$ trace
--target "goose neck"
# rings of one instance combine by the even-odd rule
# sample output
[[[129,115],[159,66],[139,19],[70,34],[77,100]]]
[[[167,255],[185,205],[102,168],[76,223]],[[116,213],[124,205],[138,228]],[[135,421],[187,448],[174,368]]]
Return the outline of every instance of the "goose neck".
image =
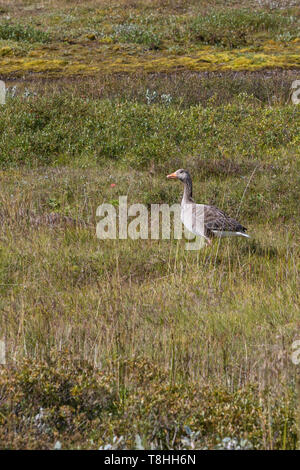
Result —
[[[182,202],[184,204],[191,202],[193,202],[192,195],[192,183],[191,178],[189,178],[185,181],[184,182],[184,190]]]

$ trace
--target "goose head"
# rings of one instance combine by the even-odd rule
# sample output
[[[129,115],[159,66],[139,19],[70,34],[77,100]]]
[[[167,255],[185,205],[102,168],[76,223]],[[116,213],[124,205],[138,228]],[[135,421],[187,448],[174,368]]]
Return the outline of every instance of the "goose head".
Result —
[[[185,183],[191,180],[191,179],[190,175],[188,171],[183,169],[179,169],[176,171],[168,175],[167,176],[168,179],[178,179],[184,183]]]

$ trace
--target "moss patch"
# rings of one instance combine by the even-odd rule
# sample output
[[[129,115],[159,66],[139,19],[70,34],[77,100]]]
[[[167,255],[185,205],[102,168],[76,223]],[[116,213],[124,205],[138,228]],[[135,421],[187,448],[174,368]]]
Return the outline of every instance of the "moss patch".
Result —
[[[82,74],[87,75],[98,72],[112,73],[119,72],[134,72],[138,71],[157,72],[173,71],[178,69],[199,71],[234,70],[258,70],[266,68],[300,68],[300,46],[298,41],[289,46],[267,42],[258,52],[250,49],[220,51],[208,46],[197,52],[187,55],[178,56],[160,52],[156,54],[140,55],[131,55],[112,45],[101,47],[100,43],[92,48],[87,45],[79,44],[63,49],[59,47],[40,48],[30,52],[24,57],[14,57],[10,48],[1,48],[0,53],[1,75],[16,74],[24,74],[24,72],[49,73],[53,72],[59,75],[71,75]]]

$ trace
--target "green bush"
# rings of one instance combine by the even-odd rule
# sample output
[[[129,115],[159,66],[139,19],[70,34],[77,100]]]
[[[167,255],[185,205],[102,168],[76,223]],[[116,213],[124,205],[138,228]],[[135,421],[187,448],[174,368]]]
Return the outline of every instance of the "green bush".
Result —
[[[49,34],[43,31],[34,28],[28,25],[24,26],[20,24],[11,24],[7,22],[3,22],[0,26],[0,39],[8,40],[8,39],[16,41],[23,41],[31,43],[38,42],[44,43],[50,40]]]
[[[267,444],[281,449],[284,441],[285,448],[295,448],[296,440],[293,393],[289,392],[284,399],[273,398],[268,391],[260,392],[252,384],[233,392],[220,387],[199,386],[195,383],[171,385],[166,374],[152,363],[142,359],[124,361],[122,367],[126,372],[128,384],[118,384],[114,374],[99,371],[86,362],[71,360],[67,353],[56,354],[46,362],[25,360],[16,367],[1,369],[0,378],[1,401],[0,408],[0,439],[2,448],[52,448],[58,438],[66,447],[94,448],[104,444],[115,436],[123,435],[128,448],[133,448],[137,431],[142,437],[147,447],[168,448],[171,437],[175,449],[180,449],[187,429],[197,430],[196,448],[212,447],[228,436],[237,440],[244,437],[256,448],[262,448],[264,439],[274,438]]]
[[[153,162],[161,164],[172,159],[174,165],[191,155],[201,154],[201,160],[216,158],[223,158],[221,147],[240,163],[256,155],[264,161],[279,158],[282,145],[297,149],[299,130],[299,111],[293,106],[266,108],[259,106],[246,96],[239,96],[235,103],[215,107],[213,103],[206,107],[199,105],[184,109],[172,104],[167,106],[162,103],[148,105],[131,101],[118,101],[102,100],[88,101],[68,95],[61,95],[53,98],[38,97],[28,99],[16,98],[8,100],[5,106],[0,108],[0,131],[2,135],[0,143],[0,166],[5,167],[23,164],[30,166],[80,163],[84,161],[91,165],[111,160],[126,163],[133,167],[144,167]]]
[[[114,30],[114,39],[120,42],[124,42],[141,44],[146,46],[150,49],[158,49],[161,44],[161,39],[159,35],[152,30],[148,28],[143,28],[140,26],[133,24],[129,24],[125,25],[117,25]]]
[[[283,32],[285,28],[295,22],[295,18],[280,15],[275,13],[269,13],[261,11],[252,11],[244,9],[236,9],[227,11],[214,11],[205,16],[199,16],[195,18],[191,26],[191,32],[193,39],[211,45],[218,45],[226,47],[239,47],[253,42],[255,33],[264,32],[272,33],[277,32]]]

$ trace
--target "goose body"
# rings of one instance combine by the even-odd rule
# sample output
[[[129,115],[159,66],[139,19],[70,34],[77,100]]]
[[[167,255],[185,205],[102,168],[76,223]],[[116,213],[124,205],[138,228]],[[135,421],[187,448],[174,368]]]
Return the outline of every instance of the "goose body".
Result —
[[[192,181],[189,173],[186,170],[180,169],[166,177],[169,179],[178,179],[184,183],[184,191],[181,206],[181,219],[185,227],[196,236],[204,237],[210,245],[212,237],[224,238],[222,237],[233,237],[240,236],[250,238],[250,236],[245,233],[247,229],[236,220],[228,215],[223,211],[212,205],[196,204],[192,198]]]

